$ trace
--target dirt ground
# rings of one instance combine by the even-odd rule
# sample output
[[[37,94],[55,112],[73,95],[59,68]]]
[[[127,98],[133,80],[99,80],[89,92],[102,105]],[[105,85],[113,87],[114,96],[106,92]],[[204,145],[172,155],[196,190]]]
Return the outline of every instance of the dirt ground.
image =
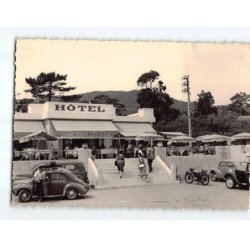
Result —
[[[95,189],[90,190],[84,197],[71,201],[60,198],[48,199],[38,204],[35,200],[28,203],[19,203],[16,197],[13,197],[12,205],[17,206],[39,206],[68,207],[84,207],[93,208],[97,207],[106,208],[153,208],[178,209],[205,209],[244,210],[249,208],[249,190],[235,189],[231,190],[226,187],[224,182],[212,182],[207,186],[203,186],[199,184],[189,184],[176,182],[163,185],[147,185],[140,187],[135,187],[97,190]]]

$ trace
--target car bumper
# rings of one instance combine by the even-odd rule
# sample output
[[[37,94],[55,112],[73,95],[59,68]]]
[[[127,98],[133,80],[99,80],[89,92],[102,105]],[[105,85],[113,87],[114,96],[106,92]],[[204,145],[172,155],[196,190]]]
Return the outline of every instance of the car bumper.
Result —
[[[87,187],[83,187],[85,188],[79,192],[78,195],[81,196],[85,195],[90,189],[90,187],[89,186],[85,186]]]

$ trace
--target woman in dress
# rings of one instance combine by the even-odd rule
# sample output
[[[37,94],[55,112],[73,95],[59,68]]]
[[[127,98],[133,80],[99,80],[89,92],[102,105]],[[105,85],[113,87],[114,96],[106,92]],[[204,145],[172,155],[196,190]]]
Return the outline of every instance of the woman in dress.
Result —
[[[119,150],[119,153],[117,157],[116,162],[118,169],[118,170],[120,174],[120,178],[124,177],[123,176],[124,169],[125,163],[125,157],[122,150]]]

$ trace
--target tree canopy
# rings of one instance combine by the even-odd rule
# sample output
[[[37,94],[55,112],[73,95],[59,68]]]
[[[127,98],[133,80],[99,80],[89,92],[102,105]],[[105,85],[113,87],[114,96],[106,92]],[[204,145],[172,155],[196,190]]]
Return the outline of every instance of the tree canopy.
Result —
[[[30,86],[30,89],[26,89],[25,92],[27,93],[31,93],[34,98],[46,99],[51,102],[53,96],[58,92],[62,93],[67,92],[68,92],[75,89],[77,87],[64,87],[67,83],[66,84],[67,75],[62,75],[54,73],[56,72],[45,73],[41,72],[36,78],[32,78],[30,77],[25,79],[26,83]]]
[[[91,102],[91,103],[102,104],[111,104],[115,106],[116,108],[116,115],[125,115],[126,111],[125,105],[121,103],[120,102],[119,100],[115,98],[111,98],[106,95],[100,94],[102,95],[95,96]]]
[[[15,111],[25,113],[28,111],[28,105],[34,102],[34,99],[28,98],[22,98],[24,99],[16,100],[15,101]]]
[[[152,85],[155,80],[161,75],[156,71],[151,70],[150,72],[147,72],[143,74],[139,77],[137,81],[137,85],[140,87],[146,87],[152,89]],[[149,87],[148,85],[149,83]]]
[[[154,113],[156,120],[156,122],[163,120],[166,122],[170,120],[174,119],[178,116],[180,112],[179,111],[175,109],[170,107],[173,103],[173,99],[164,91],[166,91],[166,87],[163,81],[159,80],[155,86],[153,88],[152,84],[155,80],[159,78],[160,74],[158,72],[154,71],[150,70],[152,71],[142,74],[138,79],[137,84],[140,86],[146,86],[146,88],[142,88],[138,93],[137,97],[137,101],[139,105],[139,108],[152,108],[154,109]],[[150,87],[148,87],[148,83],[150,83]]]
[[[76,102],[87,103],[90,101],[82,100],[82,94],[74,94],[72,95],[64,95],[60,97],[60,101],[65,102]]]
[[[241,92],[236,94],[230,98],[231,102],[231,104],[229,104],[229,109],[237,113],[240,113],[242,115],[247,115],[248,113],[245,109],[247,105],[248,101],[250,101],[250,95],[245,92]]]
[[[239,120],[239,116],[234,113],[230,111],[225,107],[220,107],[217,114],[211,114],[207,115],[206,119],[202,119],[199,117],[192,117],[192,124],[193,136],[195,137],[207,134],[223,134],[229,136],[235,135],[235,134],[243,132],[250,132],[250,120]],[[161,122],[156,125],[156,129],[160,131],[169,131],[176,132],[174,131],[182,132],[188,135],[187,114],[183,113],[175,119],[166,124],[162,124]]]
[[[205,92],[203,89],[199,95],[198,93],[198,100],[199,101],[195,102],[195,116],[205,116],[205,117],[210,114],[217,113],[217,109],[215,105],[214,107],[214,100],[213,96],[209,90],[209,92]]]

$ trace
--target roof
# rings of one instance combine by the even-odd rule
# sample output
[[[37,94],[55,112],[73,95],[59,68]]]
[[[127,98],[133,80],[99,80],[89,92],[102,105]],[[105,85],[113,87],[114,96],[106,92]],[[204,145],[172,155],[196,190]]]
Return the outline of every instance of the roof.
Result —
[[[177,136],[172,138],[169,142],[169,144],[174,143],[188,143],[197,141],[193,138],[185,135],[183,136]]]
[[[166,138],[170,139],[177,136],[185,136],[183,135],[187,136],[187,135],[181,132],[158,132],[161,134]]]
[[[229,141],[233,141],[234,139],[230,137],[222,135],[216,134],[212,134],[210,135],[205,135],[197,137],[196,140],[198,140],[204,142],[216,142]]]
[[[242,132],[244,133],[240,133],[232,136],[232,138],[236,139],[234,140],[250,139],[250,133]]]

